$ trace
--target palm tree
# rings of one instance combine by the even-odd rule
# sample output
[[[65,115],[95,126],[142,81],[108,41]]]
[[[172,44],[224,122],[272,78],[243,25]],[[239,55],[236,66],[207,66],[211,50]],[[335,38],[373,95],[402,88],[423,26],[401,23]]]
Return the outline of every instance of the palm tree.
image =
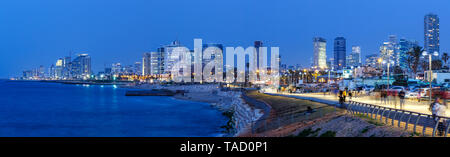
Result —
[[[405,70],[407,70],[407,73],[408,71],[410,75],[411,73],[411,68],[413,64],[414,60],[414,58],[410,56],[407,56],[406,61],[406,65],[409,67]]]
[[[414,79],[417,73],[418,68],[420,64],[419,65],[420,61],[420,58],[424,50],[423,48],[419,46],[416,46],[412,48],[407,54],[408,54],[410,58],[410,62],[413,64],[409,64],[410,67],[413,71],[414,77]]]
[[[448,54],[449,53],[444,52],[442,56],[442,60],[444,63],[444,67],[447,68],[449,68],[447,66],[447,62],[450,57]]]

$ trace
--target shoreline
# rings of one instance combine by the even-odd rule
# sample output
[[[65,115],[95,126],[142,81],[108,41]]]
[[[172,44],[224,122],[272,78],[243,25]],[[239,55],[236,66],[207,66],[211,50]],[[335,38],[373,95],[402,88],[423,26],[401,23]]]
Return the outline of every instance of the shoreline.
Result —
[[[71,84],[73,85],[78,84],[101,85],[116,85],[120,88],[127,89],[139,89],[143,90],[162,89],[169,90],[174,92],[180,90],[185,92],[169,96],[175,99],[196,102],[207,103],[222,113],[222,116],[226,117],[228,121],[222,128],[226,129],[222,132],[218,132],[221,136],[218,137],[236,137],[250,130],[252,125],[258,121],[261,117],[271,113],[264,113],[264,110],[258,108],[250,105],[243,98],[243,91],[237,90],[227,90],[222,88],[217,84],[207,84],[185,85],[171,85],[149,84],[132,84],[128,83],[116,84],[108,83],[68,81],[31,80],[29,81],[13,80],[11,81],[24,82],[35,82],[50,83]]]
[[[259,119],[265,114],[263,110],[258,109],[251,106],[244,101],[242,97],[243,93],[240,91],[227,90],[223,90],[219,85],[215,84],[191,85],[170,85],[148,84],[136,86],[130,86],[122,87],[120,88],[139,89],[149,90],[152,89],[164,89],[174,91],[179,90],[183,90],[187,92],[180,94],[176,94],[172,97],[176,99],[183,100],[198,102],[207,103],[222,112],[222,115],[229,118],[229,122],[224,126],[227,132],[223,133],[225,137],[236,137],[245,132],[253,125],[251,124],[255,122]]]

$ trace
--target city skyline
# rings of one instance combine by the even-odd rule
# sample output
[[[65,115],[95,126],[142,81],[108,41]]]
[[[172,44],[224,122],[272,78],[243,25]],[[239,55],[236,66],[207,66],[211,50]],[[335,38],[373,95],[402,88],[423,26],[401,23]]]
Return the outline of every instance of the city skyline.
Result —
[[[36,4],[48,10],[40,12],[34,7],[26,5],[22,6],[9,2],[5,6],[11,6],[2,10],[2,15],[9,13],[16,13],[1,22],[8,24],[0,27],[9,28],[1,42],[2,61],[0,59],[0,78],[19,76],[23,70],[30,69],[43,65],[48,68],[58,58],[66,56],[70,53],[87,53],[92,56],[93,69],[96,73],[105,69],[104,65],[119,62],[129,65],[142,60],[143,52],[151,52],[171,41],[178,40],[192,50],[192,38],[201,38],[214,43],[221,43],[224,47],[231,46],[252,46],[254,41],[263,41],[265,46],[279,46],[283,64],[309,66],[309,61],[298,62],[298,58],[308,59],[313,57],[313,46],[310,41],[312,37],[319,36],[331,42],[336,37],[341,36],[347,39],[347,54],[351,53],[348,49],[353,45],[361,46],[362,61],[366,55],[378,53],[379,46],[383,43],[388,35],[396,35],[399,39],[404,38],[418,41],[423,47],[423,20],[425,15],[431,12],[439,16],[441,29],[440,36],[441,53],[448,51],[448,44],[446,28],[450,20],[444,6],[450,2],[443,1],[435,1],[438,5],[424,8],[420,5],[419,1],[407,1],[411,4],[401,9],[393,10],[389,16],[382,19],[386,24],[380,22],[380,17],[386,14],[381,11],[373,11],[376,13],[368,13],[365,9],[375,8],[384,1],[367,3],[357,2],[351,8],[361,11],[362,16],[345,11],[346,18],[336,18],[328,13],[336,10],[346,4],[354,1],[343,1],[341,5],[331,1],[323,2],[290,2],[269,7],[269,3],[264,1],[255,5],[278,11],[272,14],[266,13],[254,20],[259,23],[253,24],[250,18],[257,13],[259,9],[248,9],[249,13],[235,22],[243,27],[220,27],[216,23],[209,27],[199,25],[191,26],[172,26],[175,21],[195,20],[188,15],[197,15],[201,17],[217,18],[206,21],[213,22],[222,21],[226,22],[233,21],[232,16],[237,14],[228,15],[225,9],[215,11],[216,7],[203,9],[212,12],[212,15],[204,15],[197,11],[181,17],[174,16],[189,10],[180,9],[168,15],[175,20],[161,26],[154,26],[142,21],[144,17],[152,17],[158,19],[150,23],[164,21],[153,16],[141,7],[136,8],[143,14],[120,14],[111,10],[117,9],[121,3],[111,2],[110,6],[101,8],[115,15],[121,15],[125,21],[132,17],[137,18],[126,23],[114,17],[105,20],[107,24],[118,24],[108,27],[99,24],[95,20],[106,15],[99,13],[90,18],[86,14],[74,15],[80,11],[74,9],[65,14],[48,16],[52,13],[59,13],[61,8],[68,7],[67,4],[54,2],[49,5],[42,3]],[[178,3],[168,2],[131,2],[124,5],[133,8],[139,4],[154,5],[172,4],[175,8],[180,8],[182,4],[192,8],[192,3],[182,2]],[[320,4],[328,6],[329,11],[325,13],[320,13],[312,19],[305,17],[309,6],[317,8]],[[76,17],[74,21],[81,22],[87,21],[92,22],[92,27],[76,23],[76,27],[68,27],[66,17]],[[136,24],[144,24],[151,27],[145,28],[140,25],[136,31],[125,31],[125,33],[118,33],[119,26],[130,29],[136,27]],[[368,27],[363,23],[370,19],[359,19],[371,16],[373,23],[380,23],[380,25]],[[33,11],[42,16],[46,15],[50,19],[43,19],[39,16],[32,18],[26,16]],[[333,56],[333,44],[329,43],[327,47],[327,57]],[[21,19],[36,24],[32,27],[25,27],[19,22]],[[75,2],[74,7],[80,9],[85,8],[84,2]],[[398,19],[405,10],[411,11],[406,18]],[[279,20],[275,17],[281,15],[286,16],[288,20]],[[25,13],[19,14],[15,11],[32,8]],[[269,28],[276,28],[270,33],[262,31]],[[333,22],[337,25],[322,26],[323,24]],[[152,34],[156,31],[163,31],[156,37]],[[208,6],[215,6],[215,2],[207,2]],[[359,18],[358,22],[350,21],[353,17]],[[414,12],[410,8],[423,8]],[[238,4],[255,4],[247,1]],[[232,7],[231,2],[222,5]],[[309,22],[317,22],[318,26],[310,24]],[[100,3],[94,3],[94,7],[99,7]],[[387,7],[379,10],[388,10],[392,6]],[[240,10],[244,8],[239,6],[233,6]],[[290,26],[286,24],[296,19]],[[233,31],[227,36],[225,31]],[[276,31],[282,27],[285,31]],[[290,7],[283,11],[285,5]],[[306,9],[299,12],[298,8]],[[270,22],[262,23],[265,19]],[[50,24],[47,20],[54,20]],[[50,36],[43,36],[46,32]],[[394,2],[394,5],[402,3]],[[288,18],[293,16],[297,18]]]

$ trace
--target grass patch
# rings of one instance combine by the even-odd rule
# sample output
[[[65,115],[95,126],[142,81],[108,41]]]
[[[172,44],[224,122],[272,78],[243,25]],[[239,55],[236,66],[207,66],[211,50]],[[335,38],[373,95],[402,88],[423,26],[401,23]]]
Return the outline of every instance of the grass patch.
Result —
[[[375,125],[376,126],[384,126],[385,124],[378,121],[378,120],[365,116],[362,114],[356,114],[356,117],[360,118],[366,121],[371,124]]]
[[[312,128],[308,128],[306,129],[305,129],[296,136],[294,137],[317,137],[318,133],[321,129],[322,128],[319,128],[313,131]]]
[[[366,127],[360,132],[364,134],[365,133],[369,130],[369,127]]]
[[[410,137],[419,136],[420,136],[420,133],[416,132],[412,132],[414,133],[411,133]]]
[[[228,118],[228,121],[226,125],[224,126],[222,126],[220,127],[226,130],[222,132],[225,133],[230,133],[234,131],[234,125],[233,118],[234,112],[232,111],[225,111],[227,112],[223,112],[222,115]]]
[[[332,131],[328,131],[326,132],[319,136],[322,137],[336,137],[336,132]]]

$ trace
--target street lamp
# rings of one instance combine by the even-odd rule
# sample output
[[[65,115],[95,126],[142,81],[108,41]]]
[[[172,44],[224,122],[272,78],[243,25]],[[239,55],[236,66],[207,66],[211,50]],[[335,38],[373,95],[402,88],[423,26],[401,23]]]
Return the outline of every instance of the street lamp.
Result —
[[[387,76],[388,80],[387,85],[387,89],[389,89],[390,83],[390,65],[395,63],[392,61],[383,61],[383,64],[386,64],[387,62]]]
[[[328,80],[327,81],[328,89],[330,93],[328,94],[331,94],[330,83],[330,77],[331,69],[327,69],[326,72],[328,72]]]
[[[429,58],[429,80],[430,92],[429,99],[431,103],[432,99],[432,85],[431,83],[433,79],[432,76],[433,78],[432,73],[432,55],[437,56],[439,56],[439,54],[436,50],[433,54],[426,52],[428,51],[423,51],[422,55],[425,57],[426,56],[430,57]]]

